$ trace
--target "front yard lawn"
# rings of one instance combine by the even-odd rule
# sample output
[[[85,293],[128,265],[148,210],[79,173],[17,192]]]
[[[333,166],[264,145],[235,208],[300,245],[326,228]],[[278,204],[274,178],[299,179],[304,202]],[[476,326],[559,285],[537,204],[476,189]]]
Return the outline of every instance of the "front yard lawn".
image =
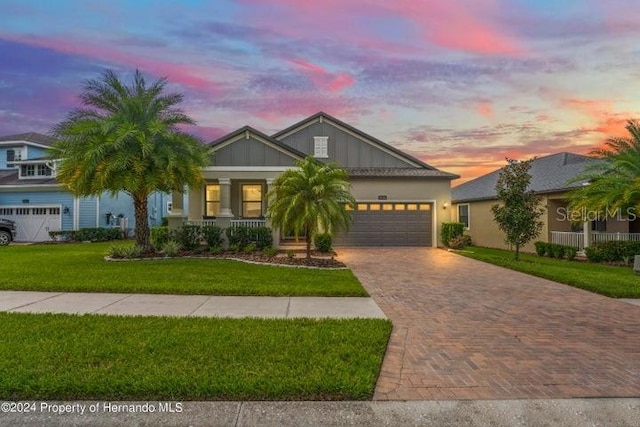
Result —
[[[135,317],[121,317],[86,315],[0,313],[2,328],[0,344],[0,400],[330,400],[364,400],[372,397],[391,329],[390,321],[377,319],[321,320],[298,319],[292,320]]]
[[[0,290],[145,293],[224,295],[314,296],[367,296],[366,292],[350,270],[325,270],[257,265],[228,260],[214,259],[181,259],[120,262],[106,262],[103,257],[108,253],[109,243],[86,244],[14,245],[0,248]]]
[[[498,249],[470,247],[464,250],[456,252],[462,255],[479,260],[576,287],[607,296],[617,298],[640,298],[640,277],[634,273],[631,268],[611,266],[575,261],[560,260],[528,254],[521,254],[521,261],[515,261],[511,252]]]

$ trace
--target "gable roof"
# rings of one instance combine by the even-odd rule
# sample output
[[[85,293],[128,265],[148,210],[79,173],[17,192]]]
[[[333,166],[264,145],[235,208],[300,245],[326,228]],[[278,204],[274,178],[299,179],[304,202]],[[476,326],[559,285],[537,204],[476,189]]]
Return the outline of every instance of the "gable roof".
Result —
[[[310,125],[320,118],[327,121],[344,128],[357,135],[361,138],[369,142],[379,146],[386,150],[390,151],[407,161],[415,164],[419,167],[428,169],[437,170],[437,169],[414,157],[378,139],[342,121],[324,112],[321,111],[296,123],[291,126],[272,135],[272,138],[279,139],[293,132]]]
[[[48,136],[39,133],[33,132],[28,133],[19,134],[4,136],[0,137],[0,142],[22,142],[20,141],[31,142],[40,145],[48,147],[52,146],[55,141],[54,139]]]
[[[580,181],[569,184],[568,181],[583,173],[587,166],[598,161],[591,157],[565,152],[559,153],[538,158],[532,161],[530,170],[531,180],[529,189],[539,193],[547,193],[561,191],[582,186],[586,181]],[[460,185],[452,189],[452,199],[453,203],[495,199],[497,195],[495,188],[502,168]]]
[[[208,144],[211,147],[215,150],[222,147],[228,141],[247,132],[267,141],[291,156],[298,159],[304,159],[305,154],[261,132],[250,126],[246,125],[234,131],[215,140]]]

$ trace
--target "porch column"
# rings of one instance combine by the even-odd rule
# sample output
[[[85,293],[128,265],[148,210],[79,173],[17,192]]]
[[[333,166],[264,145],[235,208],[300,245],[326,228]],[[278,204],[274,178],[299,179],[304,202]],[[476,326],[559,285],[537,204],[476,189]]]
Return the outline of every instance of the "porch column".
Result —
[[[272,231],[273,244],[274,248],[279,246],[280,232],[276,227],[272,227],[271,222],[266,209],[265,210],[266,226],[271,227]],[[273,178],[266,178],[266,189],[267,195],[272,188],[272,185],[275,179]],[[265,197],[266,205],[267,210],[269,205],[270,204],[270,200]]]
[[[172,191],[172,207],[171,212],[168,216],[168,224],[169,228],[174,229],[181,227],[187,218],[184,212],[183,193],[179,191]]]
[[[583,224],[583,247],[585,248],[590,246],[591,244],[591,222],[586,220]]]
[[[231,209],[231,180],[228,178],[221,178],[218,180],[220,187],[220,212],[218,217],[233,217],[233,213]]]

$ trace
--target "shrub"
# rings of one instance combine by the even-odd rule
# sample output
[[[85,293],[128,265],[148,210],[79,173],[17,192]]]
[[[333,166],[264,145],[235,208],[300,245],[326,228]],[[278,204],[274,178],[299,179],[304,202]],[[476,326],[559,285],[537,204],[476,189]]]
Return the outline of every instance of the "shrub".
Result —
[[[331,234],[327,233],[323,233],[314,235],[314,245],[317,250],[322,253],[327,253],[331,251],[332,247],[332,238]]]
[[[202,227],[195,225],[184,225],[175,231],[175,236],[174,240],[180,244],[180,246],[186,250],[194,250],[201,245],[202,237]]]
[[[250,254],[248,253],[252,253],[256,251],[256,247],[255,243],[251,243],[247,245],[243,248],[243,250],[244,252]]]
[[[455,237],[449,241],[449,248],[454,249],[463,249],[467,244],[468,239],[467,236],[460,235]]]
[[[549,245],[548,243],[540,241],[534,242],[536,253],[539,256],[544,256],[548,253]]]
[[[222,231],[224,231],[220,227],[213,225],[206,225],[202,227],[202,235],[207,244],[209,248],[221,247],[223,243]]]
[[[549,256],[555,258],[560,259],[564,258],[565,252],[565,247],[564,245],[556,244],[549,244]]]
[[[170,239],[170,231],[168,227],[164,226],[155,227],[151,228],[150,233],[150,240],[153,247],[157,249],[161,249]]]
[[[177,255],[181,248],[179,243],[175,241],[171,240],[165,242],[162,247],[162,251],[165,255],[169,257],[173,257]]]
[[[109,248],[108,255],[113,258],[126,259],[140,258],[143,254],[143,249],[133,243],[132,245],[113,245]]]
[[[226,230],[226,234],[229,241],[229,246],[236,245],[241,249],[245,248],[249,244],[253,243],[257,249],[261,250],[273,246],[273,238],[271,229],[267,227],[256,227],[238,226],[236,227],[231,227]]]
[[[228,247],[229,252],[236,253],[236,252],[240,252],[241,249],[239,245],[237,244],[230,244]]]
[[[464,231],[464,224],[457,222],[446,222],[442,224],[441,231],[441,236],[443,243],[446,247],[450,247],[450,241],[455,238],[463,235]]]
[[[595,263],[599,263],[603,261],[603,259],[601,255],[601,253],[597,248],[593,247],[586,247],[584,250],[588,261]]]
[[[286,251],[286,254],[289,259],[291,259],[295,258],[296,254],[295,251],[290,249]]]
[[[572,246],[565,246],[565,254],[567,259],[570,260],[570,261],[575,259],[576,255],[577,255],[578,249]]]
[[[213,246],[209,247],[209,252],[214,255],[219,254],[223,252],[223,250],[221,246]]]
[[[262,254],[267,257],[270,258],[272,258],[277,255],[278,251],[278,249],[276,248],[272,248],[266,248],[262,250]]]

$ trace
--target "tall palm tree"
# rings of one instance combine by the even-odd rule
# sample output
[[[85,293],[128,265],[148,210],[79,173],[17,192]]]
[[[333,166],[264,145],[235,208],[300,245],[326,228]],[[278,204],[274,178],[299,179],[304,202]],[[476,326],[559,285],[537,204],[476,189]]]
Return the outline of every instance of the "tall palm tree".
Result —
[[[57,140],[50,156],[60,160],[56,178],[70,191],[79,196],[98,195],[106,191],[113,195],[123,191],[132,197],[135,210],[135,233],[136,245],[146,252],[151,250],[148,219],[148,197],[155,191],[169,192],[183,190],[185,185],[194,185],[202,181],[201,167],[208,161],[208,151],[197,138],[180,129],[180,125],[191,125],[195,122],[176,106],[184,100],[182,94],[176,93],[165,94],[166,77],[148,84],[140,71],[136,69],[131,85],[124,84],[112,70],[105,70],[100,78],[85,81],[80,98],[83,106],[70,112],[64,120],[53,128],[52,134]]]
[[[605,144],[603,148],[592,151],[592,155],[599,159],[587,168],[585,173],[576,178],[574,182],[587,180],[588,184],[574,190],[569,195],[569,207],[574,210],[586,210],[601,211],[610,214],[619,209],[626,213],[640,208],[640,125],[635,121],[630,120],[625,127],[631,136],[623,138],[610,138]]]
[[[347,172],[333,164],[320,163],[310,156],[302,161],[297,162],[298,168],[287,170],[274,181],[273,186],[267,196],[270,202],[268,212],[271,222],[285,232],[293,232],[297,236],[306,233],[306,256],[308,260],[311,255],[311,243],[313,238],[321,229],[327,232],[334,232],[341,228],[348,229],[350,220],[350,214],[346,209],[346,205],[354,205],[355,201],[349,190],[348,177]]]

